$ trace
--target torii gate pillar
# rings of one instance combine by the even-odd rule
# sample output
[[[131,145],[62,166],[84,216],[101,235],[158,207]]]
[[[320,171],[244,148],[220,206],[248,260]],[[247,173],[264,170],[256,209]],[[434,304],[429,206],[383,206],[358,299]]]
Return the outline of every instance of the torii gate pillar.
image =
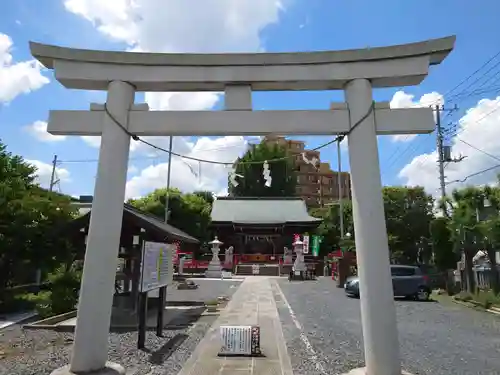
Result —
[[[78,311],[77,325],[71,365],[53,374],[96,373],[125,372],[120,366],[106,362],[114,279],[120,238],[130,134],[141,136],[305,134],[325,135],[348,134],[356,245],[360,276],[361,310],[366,368],[353,371],[368,375],[401,375],[395,310],[390,273],[389,256],[378,155],[377,135],[431,133],[435,127],[431,108],[417,108],[393,110],[384,105],[372,107],[372,87],[398,87],[418,84],[426,77],[430,65],[439,64],[454,47],[455,37],[450,37],[406,45],[346,51],[284,54],[154,54],[77,50],[31,43],[32,54],[44,65],[55,70],[55,77],[67,88],[109,90],[106,107],[93,106],[90,111],[51,111],[47,130],[52,134],[102,135],[99,161]],[[333,111],[251,111],[251,91],[328,90],[345,89],[347,105],[343,104]],[[226,91],[226,111],[144,111],[141,106],[133,105],[134,90],[139,91]],[[355,129],[350,126],[359,122]]]
[[[110,270],[110,266],[117,267],[117,252],[120,242],[125,192],[130,143],[130,136],[117,126],[107,113],[104,118],[97,173],[89,229],[80,293],[80,300],[75,331],[75,338],[70,370],[76,373],[80,371],[89,371],[89,364],[98,368],[108,360],[107,343],[112,307],[108,302],[113,293],[116,273]],[[109,84],[106,106],[113,117],[128,128],[128,114],[133,104],[135,91],[131,85],[121,81],[114,81]]]
[[[366,375],[401,375],[401,370],[397,329],[391,278],[388,242],[382,193],[377,138],[373,112],[348,135],[348,146],[351,180],[353,216],[360,288],[362,292],[360,298],[364,348],[366,367],[372,371]],[[345,94],[352,118],[350,123],[356,123],[365,116],[372,102],[372,90],[370,82],[365,79],[358,79],[347,83]]]

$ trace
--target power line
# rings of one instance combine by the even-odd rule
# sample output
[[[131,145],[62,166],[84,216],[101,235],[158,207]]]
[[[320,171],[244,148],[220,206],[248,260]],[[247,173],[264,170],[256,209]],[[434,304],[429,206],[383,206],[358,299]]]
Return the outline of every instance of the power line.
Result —
[[[466,83],[480,72],[490,64],[494,60],[500,55],[500,51],[494,54],[494,55],[481,65],[481,66],[451,89],[446,92],[443,96],[446,100],[447,97],[449,101],[451,99],[456,99],[460,98],[460,101],[462,101],[469,97],[477,95],[485,92],[491,89],[481,91],[477,91],[477,88],[471,92],[467,94],[466,90],[470,88],[484,77],[492,70],[500,64],[500,62],[496,63],[493,67],[491,67],[484,73],[478,78],[454,95],[448,96]],[[391,166],[399,159],[397,158],[393,161],[392,161],[397,155],[401,147],[398,147],[394,153],[392,153],[388,160],[393,162],[389,165]],[[416,147],[409,144],[403,151],[404,155],[409,151],[411,147]],[[439,104],[439,100],[434,101],[436,102],[428,104],[431,106]],[[496,77],[500,72],[500,71],[493,76]],[[497,82],[496,78],[493,83]],[[480,87],[484,86],[484,82]],[[496,92],[496,89],[491,90]],[[408,140],[409,136],[405,139]],[[451,114],[449,112],[447,115]]]
[[[104,103],[104,109],[106,113],[117,126],[134,140],[147,145],[154,149],[189,160],[200,162],[226,166],[230,165],[234,165],[235,162],[223,162],[212,160],[208,160],[179,154],[165,149],[152,143],[147,141],[132,133],[117,120],[108,110],[106,103]],[[349,131],[344,134],[342,134],[334,139],[317,147],[312,149],[312,151],[316,151],[335,143],[342,137],[348,135],[355,129],[367,118],[374,112],[374,102],[373,100],[368,109],[366,114],[359,119],[355,124],[351,126]],[[267,160],[268,163],[276,162],[285,160],[295,158],[295,155],[290,155],[284,157]],[[248,161],[246,162],[240,162],[241,165],[262,164],[262,161]],[[133,86],[131,83],[127,82],[129,85]]]
[[[444,96],[446,97],[463,84],[465,83],[480,71],[484,68],[492,61],[499,56],[500,56],[500,51],[498,51],[495,55],[490,58],[471,74],[464,79],[457,85],[446,93]],[[464,91],[463,89],[462,92]]]
[[[498,161],[500,161],[500,157],[498,157],[487,152],[457,137],[457,139],[461,142],[478,151]]]
[[[482,117],[479,119],[471,123],[472,124],[477,124],[485,119],[497,111],[500,110],[500,105],[497,105],[494,109],[487,113]],[[452,135],[449,136],[451,137],[456,137],[468,128],[464,127],[462,127],[461,129],[457,131]]]
[[[74,160],[68,159],[70,160],[58,160],[59,165],[60,164],[77,163],[91,163],[95,162],[95,163],[99,161],[99,159],[72,159]],[[227,146],[222,146],[214,148],[204,149],[199,149],[193,150],[197,152],[218,151],[223,150],[240,147],[240,145],[225,145]],[[143,157],[139,157],[129,158],[130,161],[153,160],[157,160],[159,158],[159,154],[155,156]]]
[[[471,174],[459,180],[459,179],[448,182],[445,184],[447,185],[455,183],[459,183],[464,182],[470,178],[488,172],[497,168],[500,168],[500,164],[496,164],[498,165],[493,166],[477,172]]]

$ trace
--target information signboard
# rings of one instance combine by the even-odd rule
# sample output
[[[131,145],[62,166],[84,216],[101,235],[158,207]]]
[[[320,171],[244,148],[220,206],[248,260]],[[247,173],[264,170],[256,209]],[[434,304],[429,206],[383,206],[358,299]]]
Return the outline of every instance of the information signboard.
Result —
[[[170,284],[173,280],[173,269],[174,257],[176,249],[174,244],[168,244],[152,242],[145,242],[143,247],[142,256],[141,275],[140,292],[147,292]]]
[[[218,356],[261,356],[260,339],[260,327],[256,326],[220,326],[220,332],[221,342],[222,346]]]
[[[309,235],[307,234],[306,233],[303,237],[303,252],[304,254],[308,254],[309,252]]]

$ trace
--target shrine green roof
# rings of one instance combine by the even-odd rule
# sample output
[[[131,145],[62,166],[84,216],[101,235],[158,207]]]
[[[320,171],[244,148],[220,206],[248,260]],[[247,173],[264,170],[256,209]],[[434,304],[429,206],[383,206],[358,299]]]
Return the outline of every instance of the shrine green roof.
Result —
[[[313,217],[308,214],[306,204],[301,198],[244,198],[221,197],[216,199],[213,203],[211,214],[212,223],[256,224],[319,224],[323,220]]]

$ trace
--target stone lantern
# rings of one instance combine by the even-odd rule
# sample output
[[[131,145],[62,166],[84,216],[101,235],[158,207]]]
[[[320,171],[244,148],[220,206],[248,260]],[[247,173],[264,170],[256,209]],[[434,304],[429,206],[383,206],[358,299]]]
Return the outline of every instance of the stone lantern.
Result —
[[[222,278],[222,269],[220,261],[218,255],[220,251],[220,246],[224,243],[219,240],[217,236],[215,236],[214,240],[208,243],[212,246],[211,248],[212,254],[212,258],[205,273],[205,277],[210,278]]]
[[[304,256],[303,252],[304,248],[304,244],[301,240],[297,240],[291,245],[293,245],[293,249],[296,254],[296,257],[293,268],[295,272],[299,272],[301,273],[306,271],[306,266],[304,260]]]

